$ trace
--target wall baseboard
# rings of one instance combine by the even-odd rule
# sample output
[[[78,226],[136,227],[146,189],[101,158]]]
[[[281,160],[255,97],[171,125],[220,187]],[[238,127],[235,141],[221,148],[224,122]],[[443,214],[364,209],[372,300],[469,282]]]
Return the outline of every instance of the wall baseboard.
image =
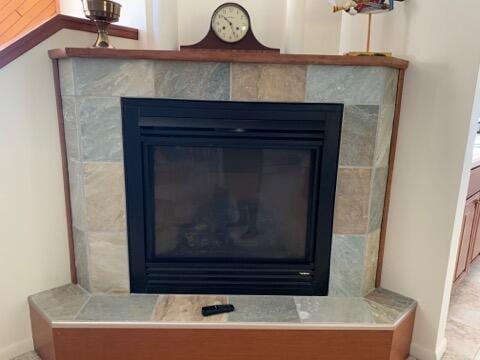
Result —
[[[441,360],[443,356],[446,351],[447,345],[447,341],[445,337],[444,337],[439,346],[434,350],[428,349],[419,345],[415,343],[411,343],[411,355],[419,360]]]
[[[0,350],[0,360],[8,360],[12,359],[12,358],[33,350],[33,341],[31,337],[28,338],[21,341],[10,345],[1,349]]]

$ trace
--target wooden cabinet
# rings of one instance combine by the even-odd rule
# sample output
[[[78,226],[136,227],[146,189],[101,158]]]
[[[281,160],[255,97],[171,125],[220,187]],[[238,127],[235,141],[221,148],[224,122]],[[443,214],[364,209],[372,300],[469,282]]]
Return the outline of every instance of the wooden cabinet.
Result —
[[[460,281],[464,274],[465,274],[469,271],[470,265],[473,261],[480,258],[480,167],[472,169],[468,191],[468,197],[465,208],[461,233],[458,251],[455,275],[455,282]]]
[[[471,251],[471,261],[477,260],[477,256],[478,258],[480,254],[480,205],[476,206],[479,207],[479,212],[478,210],[479,215],[477,221],[477,227],[476,232],[471,243],[472,250]]]
[[[468,269],[470,254],[470,250],[472,241],[477,235],[480,236],[480,231],[475,231],[477,220],[478,194],[473,197],[467,200],[464,214],[461,234],[458,252],[457,263],[455,275],[455,281],[459,279]]]

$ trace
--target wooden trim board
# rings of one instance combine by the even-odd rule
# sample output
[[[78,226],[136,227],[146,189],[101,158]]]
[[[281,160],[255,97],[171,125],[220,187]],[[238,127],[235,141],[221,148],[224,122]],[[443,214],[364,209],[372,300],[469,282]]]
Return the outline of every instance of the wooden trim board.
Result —
[[[268,52],[233,50],[207,50],[185,51],[143,50],[107,49],[77,48],[63,48],[50,50],[49,54],[52,59],[75,57],[123,59],[164,60],[189,61],[229,62],[252,63],[285,64],[339,65],[340,66],[374,66],[387,67],[399,69],[406,69],[408,66],[408,61],[392,57],[370,56],[319,55],[307,55],[283,54]]]
[[[15,39],[5,46],[0,48],[0,69],[40,43],[62,29],[66,29],[83,31],[95,33],[97,32],[95,24],[92,21],[64,15],[55,15],[39,25],[39,26]],[[138,30],[131,28],[122,26],[112,25],[109,32],[110,36],[120,37],[130,39],[138,40]]]
[[[71,204],[69,178],[68,160],[67,156],[63,108],[61,93],[60,77],[58,60],[52,61],[54,82],[56,103],[59,136],[61,155],[63,179],[65,205],[67,228],[67,232],[69,255],[70,277],[73,284],[78,283],[75,261],[75,250],[73,234],[72,209]]]
[[[47,322],[37,308],[31,305],[31,313],[33,337],[36,351],[41,355],[43,360],[148,360],[152,359],[173,360],[246,360],[263,360],[267,359],[284,360],[298,359],[307,360],[328,360],[332,359],[353,360],[404,360],[408,357],[415,315],[414,309],[399,322],[393,330],[375,329],[329,330],[299,330],[281,329],[269,330],[247,329],[184,329],[146,328],[103,328],[91,327],[73,328]]]
[[[389,164],[384,204],[382,222],[381,226],[379,248],[377,266],[375,286],[380,287],[383,264],[388,217],[390,203],[392,182],[395,160],[399,127],[401,107],[403,92],[405,73],[405,69],[400,69],[398,77],[397,90],[394,115],[390,149],[389,160]]]
[[[55,360],[55,353],[52,328],[50,321],[35,307],[30,304],[29,303],[31,325],[33,337],[34,349],[38,353],[42,360]]]

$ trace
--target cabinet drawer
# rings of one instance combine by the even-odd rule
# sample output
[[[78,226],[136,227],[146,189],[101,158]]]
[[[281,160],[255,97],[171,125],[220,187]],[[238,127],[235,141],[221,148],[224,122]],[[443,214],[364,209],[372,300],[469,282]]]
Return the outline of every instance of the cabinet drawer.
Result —
[[[480,191],[480,166],[471,170],[471,172],[468,190],[467,194],[467,198],[471,197],[471,196]]]

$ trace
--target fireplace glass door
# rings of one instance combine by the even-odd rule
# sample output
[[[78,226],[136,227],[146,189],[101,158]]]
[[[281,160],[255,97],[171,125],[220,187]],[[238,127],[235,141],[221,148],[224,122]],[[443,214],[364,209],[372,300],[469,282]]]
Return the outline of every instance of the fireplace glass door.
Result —
[[[311,244],[307,244],[307,222],[310,196],[312,151],[304,149],[233,147],[216,147],[185,146],[155,146],[153,158],[154,178],[154,230],[153,259],[209,260],[214,261],[241,261],[304,260],[312,254]]]

